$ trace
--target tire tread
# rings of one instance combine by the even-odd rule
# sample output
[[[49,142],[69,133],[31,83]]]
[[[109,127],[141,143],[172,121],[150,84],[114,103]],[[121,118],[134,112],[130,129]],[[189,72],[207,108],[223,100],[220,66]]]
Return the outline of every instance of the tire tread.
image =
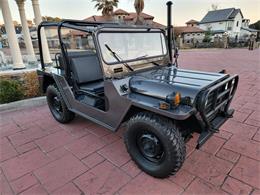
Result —
[[[152,113],[148,112],[142,112],[135,115],[131,118],[130,119],[127,125],[127,129],[128,129],[133,125],[138,122],[143,122],[150,125],[155,127],[156,129],[160,129],[164,135],[168,138],[172,146],[171,149],[172,155],[174,155],[174,161],[172,165],[171,170],[166,173],[157,174],[153,175],[153,176],[162,178],[170,175],[174,175],[181,167],[185,159],[186,153],[186,149],[183,137],[182,136],[177,127],[170,119],[162,117]],[[125,135],[124,140],[124,141],[127,147],[127,149],[133,161],[135,161],[134,157],[129,150],[129,147],[128,140]],[[145,171],[142,166],[141,166],[137,163],[138,167],[142,170]]]
[[[68,123],[74,119],[75,117],[75,113],[71,112],[67,107],[61,95],[61,94],[55,85],[49,85],[47,89],[47,92],[46,93],[48,105],[49,105],[49,104],[48,97],[49,94],[52,93],[56,94],[60,99],[61,100],[61,104],[63,112],[63,115],[59,119],[55,117],[53,113],[52,114],[57,121],[61,123]],[[50,108],[51,110],[51,107],[49,106]]]

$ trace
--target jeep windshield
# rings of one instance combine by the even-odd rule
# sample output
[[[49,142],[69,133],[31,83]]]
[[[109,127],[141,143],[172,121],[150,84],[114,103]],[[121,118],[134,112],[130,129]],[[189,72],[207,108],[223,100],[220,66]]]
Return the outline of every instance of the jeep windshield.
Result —
[[[146,31],[122,31],[118,32],[106,31],[101,31],[98,35],[98,41],[100,46],[102,57],[105,63],[109,65],[125,62],[129,62],[152,58],[165,56],[167,53],[165,37],[162,32],[158,30],[154,32]],[[114,54],[116,54],[120,59],[115,58]]]

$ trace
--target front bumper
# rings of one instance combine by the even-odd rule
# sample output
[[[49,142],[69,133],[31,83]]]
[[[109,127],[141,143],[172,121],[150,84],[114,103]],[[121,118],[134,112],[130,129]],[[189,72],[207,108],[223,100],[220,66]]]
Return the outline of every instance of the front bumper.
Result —
[[[237,74],[233,76],[228,78],[224,80],[202,92],[200,96],[200,100],[197,106],[201,119],[205,125],[202,125],[202,129],[201,133],[197,142],[197,148],[201,147],[215,132],[218,132],[218,130],[229,118],[233,116],[234,110],[229,108],[232,100],[234,96],[237,89],[239,78]]]
[[[235,110],[231,109],[227,111],[231,114],[227,116],[222,116],[220,115],[214,118],[214,119],[211,123],[211,128],[215,129],[214,130],[213,132],[211,129],[204,129],[201,133],[197,141],[196,149],[199,149],[213,134],[218,131],[215,130],[217,130],[230,118],[231,118],[234,112],[234,111]]]

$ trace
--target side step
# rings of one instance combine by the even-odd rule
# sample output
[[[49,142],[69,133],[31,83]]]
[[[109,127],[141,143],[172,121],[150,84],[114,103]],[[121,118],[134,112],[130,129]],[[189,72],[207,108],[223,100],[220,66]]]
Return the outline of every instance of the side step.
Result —
[[[232,110],[231,108],[228,112],[229,113],[225,116],[218,116],[211,122],[212,126],[212,129],[209,129],[202,132],[199,137],[197,143],[196,149],[199,149],[212,135],[216,132],[217,132],[220,127],[221,126],[229,119],[227,118],[231,118],[234,112],[233,108]]]

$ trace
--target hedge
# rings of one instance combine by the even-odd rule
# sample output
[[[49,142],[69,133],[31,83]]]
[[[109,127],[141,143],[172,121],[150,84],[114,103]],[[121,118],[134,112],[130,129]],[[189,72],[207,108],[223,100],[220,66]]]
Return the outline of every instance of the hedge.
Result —
[[[41,95],[39,91],[39,84],[37,74],[35,70],[31,70],[33,71],[23,71],[17,72],[15,71],[10,73],[10,72],[6,73],[2,72],[0,76],[1,85],[0,86],[0,104],[11,102],[23,99],[35,97]]]

